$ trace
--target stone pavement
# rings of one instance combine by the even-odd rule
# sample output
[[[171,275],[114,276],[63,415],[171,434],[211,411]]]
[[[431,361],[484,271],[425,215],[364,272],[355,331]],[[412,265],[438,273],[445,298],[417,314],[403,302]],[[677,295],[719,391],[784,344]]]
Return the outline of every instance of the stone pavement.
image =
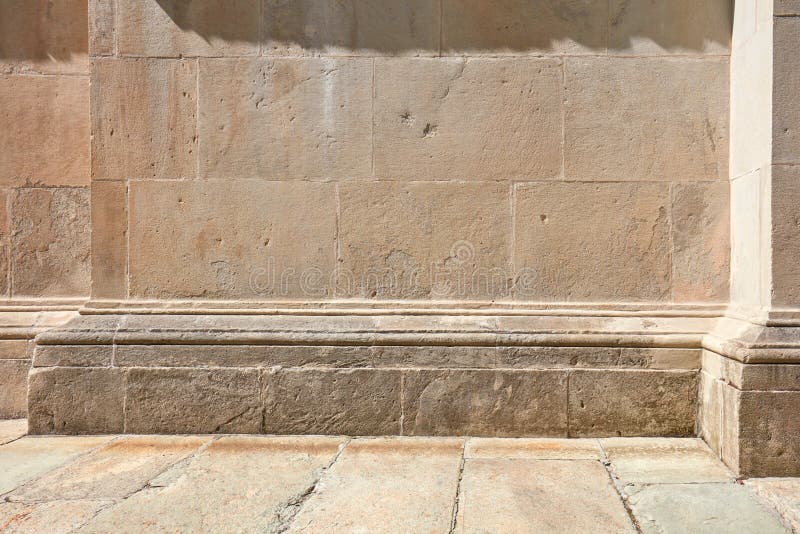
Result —
[[[695,439],[616,438],[612,439],[351,438],[338,437],[177,436],[25,437],[25,421],[0,421],[0,532],[585,532],[786,532],[800,528],[800,479],[765,479],[740,482],[713,456],[702,441]]]

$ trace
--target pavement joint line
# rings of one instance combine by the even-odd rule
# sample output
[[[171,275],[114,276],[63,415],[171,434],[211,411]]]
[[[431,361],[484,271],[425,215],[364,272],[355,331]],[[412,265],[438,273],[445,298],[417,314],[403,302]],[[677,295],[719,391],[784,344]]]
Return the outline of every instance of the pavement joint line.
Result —
[[[321,469],[318,475],[307,488],[287,501],[279,507],[275,514],[279,523],[275,528],[271,528],[269,532],[281,534],[288,531],[294,521],[295,518],[309,498],[314,494],[320,482],[328,471],[333,467],[345,450],[348,445],[356,438],[349,437],[340,445],[337,452],[328,464]]]
[[[471,439],[465,439],[461,448],[461,455],[458,476],[454,501],[452,511],[451,522],[449,534],[454,534],[456,531],[459,507],[459,503],[461,496],[461,489],[466,460],[466,447],[470,440]]]
[[[604,467],[609,477],[612,486],[616,492],[632,524],[638,533],[642,533],[643,531],[634,513],[630,506],[627,498],[618,479],[615,475],[613,465],[608,456],[604,448],[600,439],[595,439],[600,451],[600,462]]]

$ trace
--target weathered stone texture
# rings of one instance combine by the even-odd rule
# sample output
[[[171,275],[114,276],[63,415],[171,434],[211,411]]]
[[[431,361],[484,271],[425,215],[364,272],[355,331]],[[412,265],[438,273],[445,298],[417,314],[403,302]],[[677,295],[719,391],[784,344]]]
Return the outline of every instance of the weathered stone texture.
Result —
[[[403,433],[407,435],[460,435],[483,436],[567,436],[567,373],[560,371],[481,371],[459,370],[431,370],[427,371],[408,371],[404,373],[403,412]]]
[[[428,0],[407,0],[403,2],[394,2],[383,0],[345,0],[334,2],[321,2],[314,0],[264,0],[264,35],[263,53],[269,55],[387,55],[437,55],[439,50],[440,11],[439,3]]]
[[[575,370],[570,375],[569,416],[571,437],[598,436],[688,436],[694,434],[697,405],[697,373],[688,371],[674,372],[625,370],[621,371],[597,370]]]
[[[87,45],[87,0],[4,0],[0,5],[0,73],[12,72],[62,74],[85,74],[88,70]],[[52,128],[55,123],[45,122],[46,127]],[[6,107],[0,104],[0,109]],[[84,114],[83,119],[89,118]]]
[[[399,435],[401,422],[401,379],[399,371],[360,370],[316,370],[274,369],[264,371],[263,377],[264,419],[264,432],[270,434],[321,434],[364,435]]]
[[[790,165],[777,165],[772,167],[771,178],[771,228],[767,230],[771,239],[771,287],[770,295],[773,305],[794,306],[800,303],[800,240],[798,236],[800,221],[797,210],[800,203],[800,166]],[[800,128],[800,110],[797,124]],[[795,42],[800,43],[800,34]]]
[[[30,360],[22,360],[0,359],[0,418],[10,419],[24,417],[27,411],[27,376],[30,365]]]
[[[92,250],[92,268],[91,293],[94,298],[123,298],[127,296],[127,263],[128,245],[127,241],[128,231],[127,184],[123,182],[104,182],[94,181],[91,186]]]
[[[674,184],[672,191],[672,225],[671,230],[673,246],[672,256],[673,268],[672,278],[673,300],[677,302],[725,302],[728,298],[730,243],[729,183],[713,183]]]
[[[131,433],[149,434],[168,433],[258,433],[261,428],[261,412],[259,379],[260,371],[255,369],[243,370],[213,369],[133,369],[127,374],[125,397],[125,431]]]
[[[562,100],[562,67],[557,59],[400,59],[375,59],[375,103],[374,170],[376,179],[402,181],[421,180],[535,180],[556,178],[561,172]]]
[[[116,35],[115,31],[116,13],[116,0],[88,0],[88,18],[89,40],[88,47],[89,51],[89,55],[93,57],[114,55],[116,52]]]
[[[124,371],[119,369],[101,368],[46,368],[33,370],[29,377],[28,391],[29,409],[28,416],[30,432],[34,434],[76,434],[119,433],[123,432]]]
[[[83,525],[102,509],[112,505],[114,501],[96,500],[56,501],[38,503],[0,502],[0,523],[7,532],[21,533],[28,532],[32,533],[41,532],[73,532]]]
[[[800,405],[800,391],[745,391],[738,394],[738,403],[734,406],[738,413],[734,423],[738,423],[738,445],[738,465],[740,474],[753,477],[764,476],[800,476],[800,420],[797,410]]]
[[[442,44],[444,53],[469,55],[574,54],[605,52],[607,40],[607,18],[608,8],[604,0],[589,0],[578,2],[567,0],[496,0],[490,3],[480,0],[443,0]]]
[[[337,288],[341,296],[369,298],[414,298],[419,299],[452,298],[469,299],[506,296],[510,291],[509,239],[510,215],[509,187],[499,184],[370,183],[340,185],[339,258],[340,274]]]
[[[97,59],[93,62],[91,91],[92,111],[92,178],[103,180],[191,178],[196,176],[197,145],[196,122],[197,95],[196,91],[197,63],[193,60],[145,59]]]
[[[678,58],[566,58],[565,63],[565,176],[570,180],[607,181],[697,181],[726,180],[728,175],[728,59],[705,60]]]
[[[246,181],[182,182],[148,182],[130,183],[130,246],[129,257],[130,295],[147,298],[190,297],[221,298],[276,298],[299,297],[317,299],[332,296],[331,277],[335,263],[336,203],[333,184]],[[172,250],[168,256],[163,255],[165,250]]]
[[[120,55],[162,57],[231,56],[258,55],[260,0],[230,0],[222,3],[213,1],[156,0],[118,1],[116,30]]]
[[[40,345],[35,348],[34,367],[51,367],[55,366],[76,367],[109,367],[112,363],[112,358],[115,348],[110,345]]]
[[[12,289],[14,296],[69,296],[87,294],[90,283],[90,207],[89,192],[83,188],[22,188],[16,190],[11,202],[12,246],[11,264],[13,285]]]
[[[467,441],[464,453],[466,459],[482,458],[499,459],[556,460],[601,460],[602,452],[597,439],[571,439],[567,440],[539,438],[472,438]]]
[[[515,267],[527,277],[517,281],[517,294],[526,300],[583,301],[669,301],[671,288],[670,219],[669,185],[665,184],[585,183],[558,182],[521,185],[516,191],[515,230]]]
[[[305,58],[301,59],[201,60],[199,80],[200,104],[200,176],[208,178],[263,178],[269,180],[356,180],[369,178],[371,174],[372,118],[372,59]]]
[[[0,132],[0,186],[40,185],[57,186],[64,185],[75,186],[88,184],[89,154],[89,83],[87,77],[69,76],[0,76],[0,123],[4,125]]]
[[[800,90],[800,58],[797,53],[797,47],[800,40],[800,17],[776,17],[774,21],[773,46],[774,54],[772,103],[773,107],[772,120],[772,160],[776,162],[800,163],[800,105],[796,96]]]

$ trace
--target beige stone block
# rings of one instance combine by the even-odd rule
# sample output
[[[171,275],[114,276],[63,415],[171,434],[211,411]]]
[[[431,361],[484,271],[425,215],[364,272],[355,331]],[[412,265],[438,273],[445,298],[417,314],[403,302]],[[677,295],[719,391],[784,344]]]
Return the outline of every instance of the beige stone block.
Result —
[[[119,1],[116,30],[120,55],[162,57],[199,57],[259,55],[259,36],[260,0],[231,0],[222,3],[208,0],[189,2],[182,0],[142,0],[133,2]]]
[[[567,371],[545,371],[409,370],[404,373],[403,412],[403,435],[462,435],[496,437],[553,436],[567,437]]]
[[[526,275],[517,280],[517,296],[526,300],[587,301],[669,301],[671,285],[669,190],[668,184],[584,183],[556,182],[520,186],[516,189],[515,216],[515,265],[517,272]]]
[[[88,25],[89,39],[88,43],[89,55],[92,57],[116,55],[116,35],[115,31],[116,17],[116,0],[88,0]]]
[[[600,444],[610,460],[615,476],[627,484],[633,484],[714,483],[733,482],[734,475],[725,467],[702,440],[695,438],[682,439],[676,438],[610,438],[600,440]]]
[[[402,2],[394,2],[390,0],[345,0],[334,2],[321,2],[314,0],[266,0],[264,6],[264,42],[262,52],[267,55],[376,55],[380,56],[413,55],[433,56],[439,54],[440,10],[439,3],[428,0],[409,0]]]
[[[796,15],[800,14],[800,0],[774,0],[773,8],[775,15]],[[771,4],[773,2],[767,2],[767,4]]]
[[[7,340],[0,340],[0,360],[7,359],[30,359],[29,346],[29,340],[25,339],[15,339],[13,340],[9,339]]]
[[[316,532],[330,530],[345,532],[377,532],[389,529],[399,532],[446,532],[450,529],[459,480],[463,440],[422,440],[410,438],[384,438],[372,440],[357,440],[349,443],[339,458],[323,476],[315,491],[304,504],[290,525],[289,532]]]
[[[718,456],[721,456],[722,422],[723,396],[722,389],[722,383],[704,371],[700,373],[699,388],[699,393],[698,434]]]
[[[27,433],[27,419],[6,419],[4,420],[0,420],[0,445],[13,441],[23,436]]]
[[[111,437],[25,437],[4,445],[0,449],[0,465],[3,475],[0,479],[0,494],[5,494],[17,487],[71,461],[77,457],[101,446],[111,440]]]
[[[768,303],[769,283],[765,278],[771,276],[767,258],[771,257],[771,252],[765,256],[761,255],[770,245],[770,241],[764,239],[765,234],[769,235],[769,226],[763,230],[761,222],[761,210],[763,205],[771,204],[771,197],[763,190],[770,184],[769,172],[756,171],[735,179],[731,183],[731,252],[730,301],[735,305],[753,307]]]
[[[0,418],[10,419],[24,417],[27,412],[27,377],[30,366],[30,360],[16,360],[2,359],[0,362]]]
[[[64,185],[75,186],[89,184],[89,83],[87,77],[69,76],[0,76],[0,122],[4,125],[0,132],[0,182],[1,186],[41,185],[56,186]]]
[[[671,230],[673,246],[673,302],[724,302],[728,300],[729,263],[730,259],[730,234],[729,183],[711,183],[675,184],[672,189],[672,223]]]
[[[357,369],[345,370],[273,369],[264,371],[263,380],[264,418],[265,426],[263,431],[268,434],[338,434],[355,436],[364,435],[393,435],[401,433],[401,372],[392,370]]]
[[[87,0],[4,0],[0,5],[0,73],[17,72],[36,72],[57,74],[68,73],[88,73],[87,42]]]
[[[127,219],[128,215],[127,202],[127,184],[123,182],[102,182],[94,181],[91,186],[92,242],[92,298],[125,298],[127,294]]]
[[[83,525],[102,509],[112,505],[114,501],[95,501],[79,500],[77,501],[58,501],[28,504],[15,502],[5,502],[0,505],[0,525],[4,526],[4,531],[15,534],[45,532],[73,532]]]
[[[621,364],[627,367],[641,367],[650,369],[665,370],[684,369],[688,370],[701,368],[701,351],[697,349],[653,348],[621,348]]]
[[[92,178],[99,180],[116,180],[154,178],[192,178],[196,176],[197,144],[196,122],[197,94],[197,62],[192,60],[150,59],[97,59],[93,61],[92,78]]]
[[[611,533],[636,532],[619,497],[610,481],[607,471],[600,462],[591,460],[556,461],[510,459],[467,459],[461,483],[455,532],[606,532]]]
[[[800,218],[798,214],[798,205],[800,205],[800,166],[776,165],[772,167],[771,194],[771,246],[769,251],[771,258],[771,304],[778,306],[797,306],[800,302],[800,240],[798,236],[800,229]],[[798,127],[800,127],[800,111],[798,117]],[[798,42],[800,42],[800,33],[798,33]]]
[[[742,475],[740,464],[740,442],[739,438],[740,434],[740,408],[739,408],[741,393],[739,390],[723,382],[721,385],[722,389],[722,413],[720,439],[720,456],[723,462],[732,469],[735,474]]]
[[[773,478],[771,479],[751,479],[744,482],[748,487],[753,489],[757,495],[764,502],[776,509],[788,524],[795,532],[800,530],[800,479],[796,478]]]
[[[549,460],[601,460],[601,451],[598,441],[594,439],[555,439],[533,438],[472,438],[467,441],[464,454],[467,459],[479,458],[498,459]]]
[[[697,406],[698,373],[690,371],[589,370],[571,371],[569,385],[569,436],[579,437],[626,436],[688,436],[694,434]]]
[[[98,500],[123,499],[140,490],[157,475],[188,456],[209,441],[209,437],[189,436],[137,436],[120,438],[99,449],[47,474],[7,495],[6,500],[21,502],[64,500]]]
[[[332,296],[332,274],[335,268],[336,202],[334,184],[248,181],[190,182],[135,182],[130,187],[129,283],[131,296],[150,298],[279,298],[297,297],[316,299]],[[172,250],[168,258],[164,256],[163,250]]]
[[[607,40],[607,4],[601,0],[589,0],[578,2],[567,0],[496,0],[490,3],[480,0],[443,0],[442,53],[472,55],[478,54],[495,55],[582,54],[605,53]]]
[[[556,178],[562,171],[562,65],[557,59],[386,59],[375,59],[374,173],[377,179],[399,181],[428,180],[533,180]]]
[[[739,474],[746,477],[783,476],[800,476],[800,419],[797,415],[800,408],[800,391],[772,392],[746,391],[740,393],[738,406]]]
[[[46,369],[33,369],[29,377],[28,392],[28,411],[29,429],[31,434],[82,434],[119,433],[123,431],[124,393],[124,370],[108,368],[48,368]]]
[[[394,299],[403,298],[426,299],[456,298],[463,299],[481,299],[508,296],[511,284],[509,231],[510,221],[509,187],[503,184],[387,183],[339,185],[340,218],[339,223],[339,266],[338,295],[352,297]]]
[[[269,180],[312,180],[319,181],[368,179],[371,175],[372,121],[372,59],[305,58],[295,59],[201,60],[199,80],[200,101],[200,176],[207,178],[261,178]]]
[[[731,37],[733,22],[733,4],[727,0],[707,0],[700,2],[693,0],[658,0],[647,2],[636,0],[610,0],[610,25],[609,48],[613,53],[626,54],[707,54],[726,55],[730,53]]]
[[[35,350],[34,357],[34,367],[51,367],[55,366],[74,367],[111,367],[114,350],[114,345],[38,345]]]
[[[723,58],[701,60],[685,58],[593,58],[567,58],[565,69],[565,120],[564,173],[567,179],[593,181],[695,181],[726,180],[728,175],[728,60]]]
[[[98,515],[82,528],[83,532],[105,533],[110,531],[136,533],[145,530],[167,532],[199,532],[203,531],[230,532],[272,532],[280,530],[295,507],[291,503],[315,484],[320,474],[334,458],[342,440],[337,438],[303,437],[276,438],[232,436],[215,441],[195,457],[177,464],[149,482],[148,487]]]
[[[12,245],[11,265],[13,286],[12,291],[15,296],[47,297],[64,296],[83,296],[88,294],[90,283],[90,194],[85,188],[21,188],[16,191],[11,203]]]
[[[260,371],[256,369],[134,369],[127,374],[125,409],[125,432],[145,434],[174,433],[257,433],[261,430],[261,412],[259,378]]]
[[[800,90],[800,59],[797,53],[797,45],[800,40],[800,17],[774,17],[772,59],[773,63],[772,106],[772,160],[776,162],[800,163],[800,104],[797,100],[797,95]]]

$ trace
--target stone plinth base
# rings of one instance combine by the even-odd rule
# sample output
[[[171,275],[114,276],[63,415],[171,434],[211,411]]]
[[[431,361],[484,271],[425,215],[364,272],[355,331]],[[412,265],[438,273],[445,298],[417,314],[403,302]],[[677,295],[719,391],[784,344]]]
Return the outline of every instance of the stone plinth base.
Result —
[[[82,315],[64,327],[39,335],[30,379],[29,418],[32,433],[217,433],[524,436],[694,436],[702,338],[715,321],[710,317],[640,316],[487,315],[404,314],[342,315],[304,311],[296,315],[168,314]]]
[[[699,422],[700,434],[725,463],[742,476],[800,476],[800,327],[759,325],[731,318],[721,320],[712,333],[704,339],[703,363],[701,377],[701,408]]]

